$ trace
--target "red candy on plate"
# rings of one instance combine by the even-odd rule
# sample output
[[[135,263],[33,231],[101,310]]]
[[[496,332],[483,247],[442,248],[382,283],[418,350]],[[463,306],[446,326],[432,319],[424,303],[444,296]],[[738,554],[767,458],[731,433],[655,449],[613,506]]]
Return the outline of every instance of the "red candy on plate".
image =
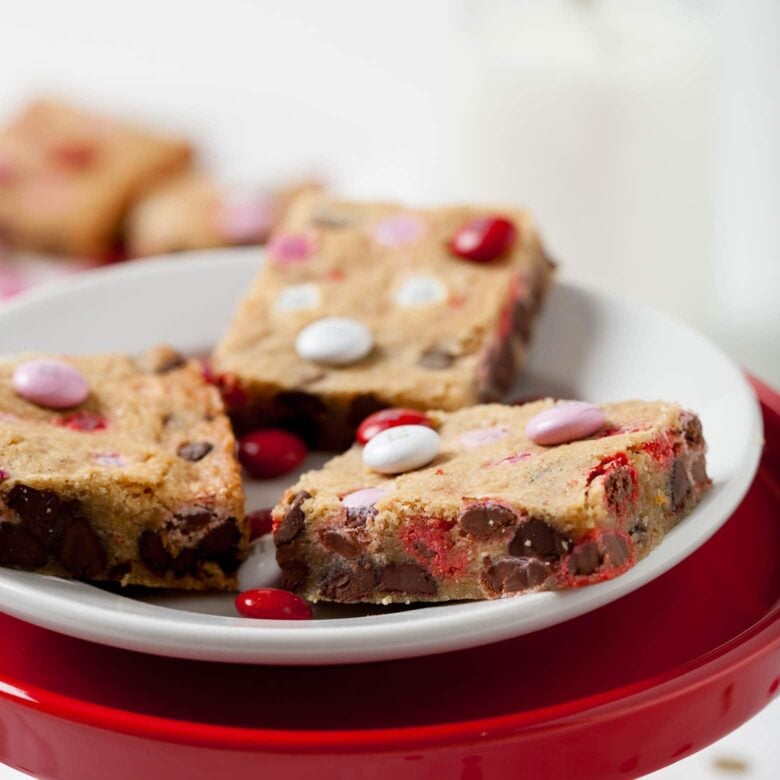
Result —
[[[423,425],[431,427],[431,422],[425,414],[419,411],[405,408],[388,408],[375,413],[365,418],[358,428],[356,437],[358,442],[363,445],[380,432],[390,428],[405,425]]]
[[[267,428],[252,432],[240,438],[238,442],[238,459],[252,477],[260,479],[274,478],[285,474],[299,466],[307,456],[308,451],[306,445],[300,437],[288,431],[278,428]]]
[[[250,541],[268,534],[273,530],[272,517],[270,508],[266,508],[251,512],[247,516],[247,520],[250,526]]]
[[[273,588],[260,588],[240,593],[235,600],[236,609],[242,617],[258,619],[289,620],[307,620],[313,617],[311,606],[304,600],[290,592]]]
[[[489,262],[499,257],[511,248],[517,238],[517,229],[512,222],[502,217],[486,217],[472,220],[460,228],[451,239],[450,246],[450,251],[463,258],[479,262]]]

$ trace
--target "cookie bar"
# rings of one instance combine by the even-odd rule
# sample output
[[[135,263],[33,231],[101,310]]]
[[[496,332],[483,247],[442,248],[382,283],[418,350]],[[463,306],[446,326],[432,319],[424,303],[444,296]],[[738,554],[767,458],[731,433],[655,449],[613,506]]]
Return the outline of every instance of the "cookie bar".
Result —
[[[323,196],[304,196],[296,201],[268,244],[267,261],[213,356],[213,370],[230,397],[233,420],[240,428],[268,424],[290,427],[318,448],[338,450],[350,446],[356,426],[370,413],[388,406],[452,410],[482,401],[499,400],[506,393],[523,358],[537,313],[551,281],[553,265],[545,255],[531,217],[523,210],[456,207],[421,210],[385,204],[359,204],[333,200]]]
[[[190,148],[184,141],[154,135],[125,123],[53,101],[40,101],[32,104],[8,127],[0,133],[0,232],[14,245],[54,254],[66,254],[102,259],[115,244],[123,215],[133,200],[162,177],[184,168],[190,160]]]
[[[300,182],[269,191],[234,189],[221,185],[205,173],[195,170],[170,178],[153,189],[133,207],[127,217],[124,234],[127,252],[131,257],[146,256],[217,247],[264,243],[273,227],[279,222],[292,200],[302,192],[319,190],[321,185],[313,181]]]
[[[540,415],[566,406],[548,400],[519,406],[482,405],[450,413],[429,412],[430,430],[419,425],[391,428],[328,462],[322,469],[306,473],[287,491],[273,513],[277,554],[288,587],[311,601],[394,603],[496,598],[532,591],[572,588],[616,577],[649,553],[672,527],[694,507],[710,484],[705,468],[705,445],[698,417],[671,403],[635,401],[598,406],[600,427],[582,440],[544,446],[529,438]],[[390,451],[409,440],[409,431],[427,441],[438,436],[438,450],[425,466],[393,475],[379,473],[374,469],[399,453]],[[378,437],[385,436],[382,446],[367,456]],[[566,438],[584,435],[565,425]],[[420,445],[405,454],[419,454]],[[408,461],[401,468],[416,466]]]
[[[198,366],[161,347],[136,360],[117,355],[57,358],[25,356],[0,362],[0,564],[60,576],[146,586],[191,589],[234,589],[235,572],[248,547],[248,530],[243,518],[243,496],[233,434],[217,390],[203,380]]]

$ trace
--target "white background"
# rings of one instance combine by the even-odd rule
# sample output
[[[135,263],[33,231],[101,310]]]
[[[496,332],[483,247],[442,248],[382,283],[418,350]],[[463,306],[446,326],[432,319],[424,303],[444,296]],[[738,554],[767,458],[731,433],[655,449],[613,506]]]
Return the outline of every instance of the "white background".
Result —
[[[225,178],[266,181],[298,172],[321,171],[346,195],[400,198],[416,202],[469,199],[524,202],[533,209],[566,277],[617,290],[675,312],[705,330],[755,372],[780,385],[780,261],[780,105],[780,4],[770,0],[708,2],[540,0],[536,2],[299,0],[136,0],[132,2],[5,0],[0,28],[0,114],[9,115],[33,92],[58,92],[188,134],[201,142],[203,161]],[[748,761],[752,779],[780,774],[780,752],[769,734],[780,729],[778,704],[717,747],[689,759],[662,775],[671,778],[713,776],[712,761],[721,754]]]

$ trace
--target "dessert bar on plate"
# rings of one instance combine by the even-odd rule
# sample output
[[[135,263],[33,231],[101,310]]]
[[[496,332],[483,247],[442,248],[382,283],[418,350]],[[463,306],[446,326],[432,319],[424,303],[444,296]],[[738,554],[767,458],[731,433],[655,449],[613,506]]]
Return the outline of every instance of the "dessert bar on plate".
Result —
[[[357,425],[370,413],[388,406],[453,410],[482,401],[499,400],[506,393],[522,361],[537,312],[551,282],[553,265],[545,254],[532,219],[526,211],[461,206],[423,210],[388,204],[359,204],[334,200],[318,194],[299,197],[269,241],[265,264],[213,356],[213,369],[229,392],[233,419],[240,428],[272,423],[290,427],[321,448],[340,450],[350,445]]]
[[[710,483],[705,470],[705,445],[698,417],[671,403],[634,401],[596,406],[544,401],[519,406],[483,405],[452,412],[430,412],[423,424],[378,429],[363,448],[358,444],[317,471],[305,473],[274,510],[276,552],[288,586],[311,601],[382,603],[496,598],[529,591],[565,589],[602,581],[620,574],[650,552],[673,526],[693,508]]]
[[[149,191],[128,213],[124,234],[127,253],[133,257],[228,246],[263,243],[270,231],[279,221],[294,198],[302,192],[320,190],[320,185],[313,181],[304,181],[266,191],[258,189],[229,187],[221,184],[203,171],[191,170],[167,179]]]
[[[28,355],[0,362],[0,564],[62,576],[148,586],[194,589],[234,589],[235,572],[246,551],[248,531],[243,520],[243,491],[234,452],[234,437],[217,390],[203,380],[199,367],[166,348],[158,348],[135,360],[125,356],[57,357]]]
[[[15,245],[53,254],[70,254],[102,259],[116,242],[124,213],[134,199],[159,179],[186,166],[190,158],[190,148],[185,142],[152,134],[129,124],[53,101],[40,101],[31,104],[12,124],[0,132],[0,236]]]

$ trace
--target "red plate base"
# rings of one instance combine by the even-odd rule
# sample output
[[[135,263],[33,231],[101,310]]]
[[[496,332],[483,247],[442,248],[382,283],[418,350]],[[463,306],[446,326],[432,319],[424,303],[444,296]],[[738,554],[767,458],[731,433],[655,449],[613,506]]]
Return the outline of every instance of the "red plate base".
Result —
[[[580,618],[528,636],[472,650],[427,658],[360,666],[319,668],[244,667],[181,661],[116,650],[61,636],[0,614],[0,760],[41,777],[85,780],[220,777],[383,778],[603,778],[639,776],[690,754],[737,727],[766,704],[780,688],[780,418],[778,396],[761,387],[768,444],[757,479],[739,510],[707,544],[664,576],[627,597]]]

